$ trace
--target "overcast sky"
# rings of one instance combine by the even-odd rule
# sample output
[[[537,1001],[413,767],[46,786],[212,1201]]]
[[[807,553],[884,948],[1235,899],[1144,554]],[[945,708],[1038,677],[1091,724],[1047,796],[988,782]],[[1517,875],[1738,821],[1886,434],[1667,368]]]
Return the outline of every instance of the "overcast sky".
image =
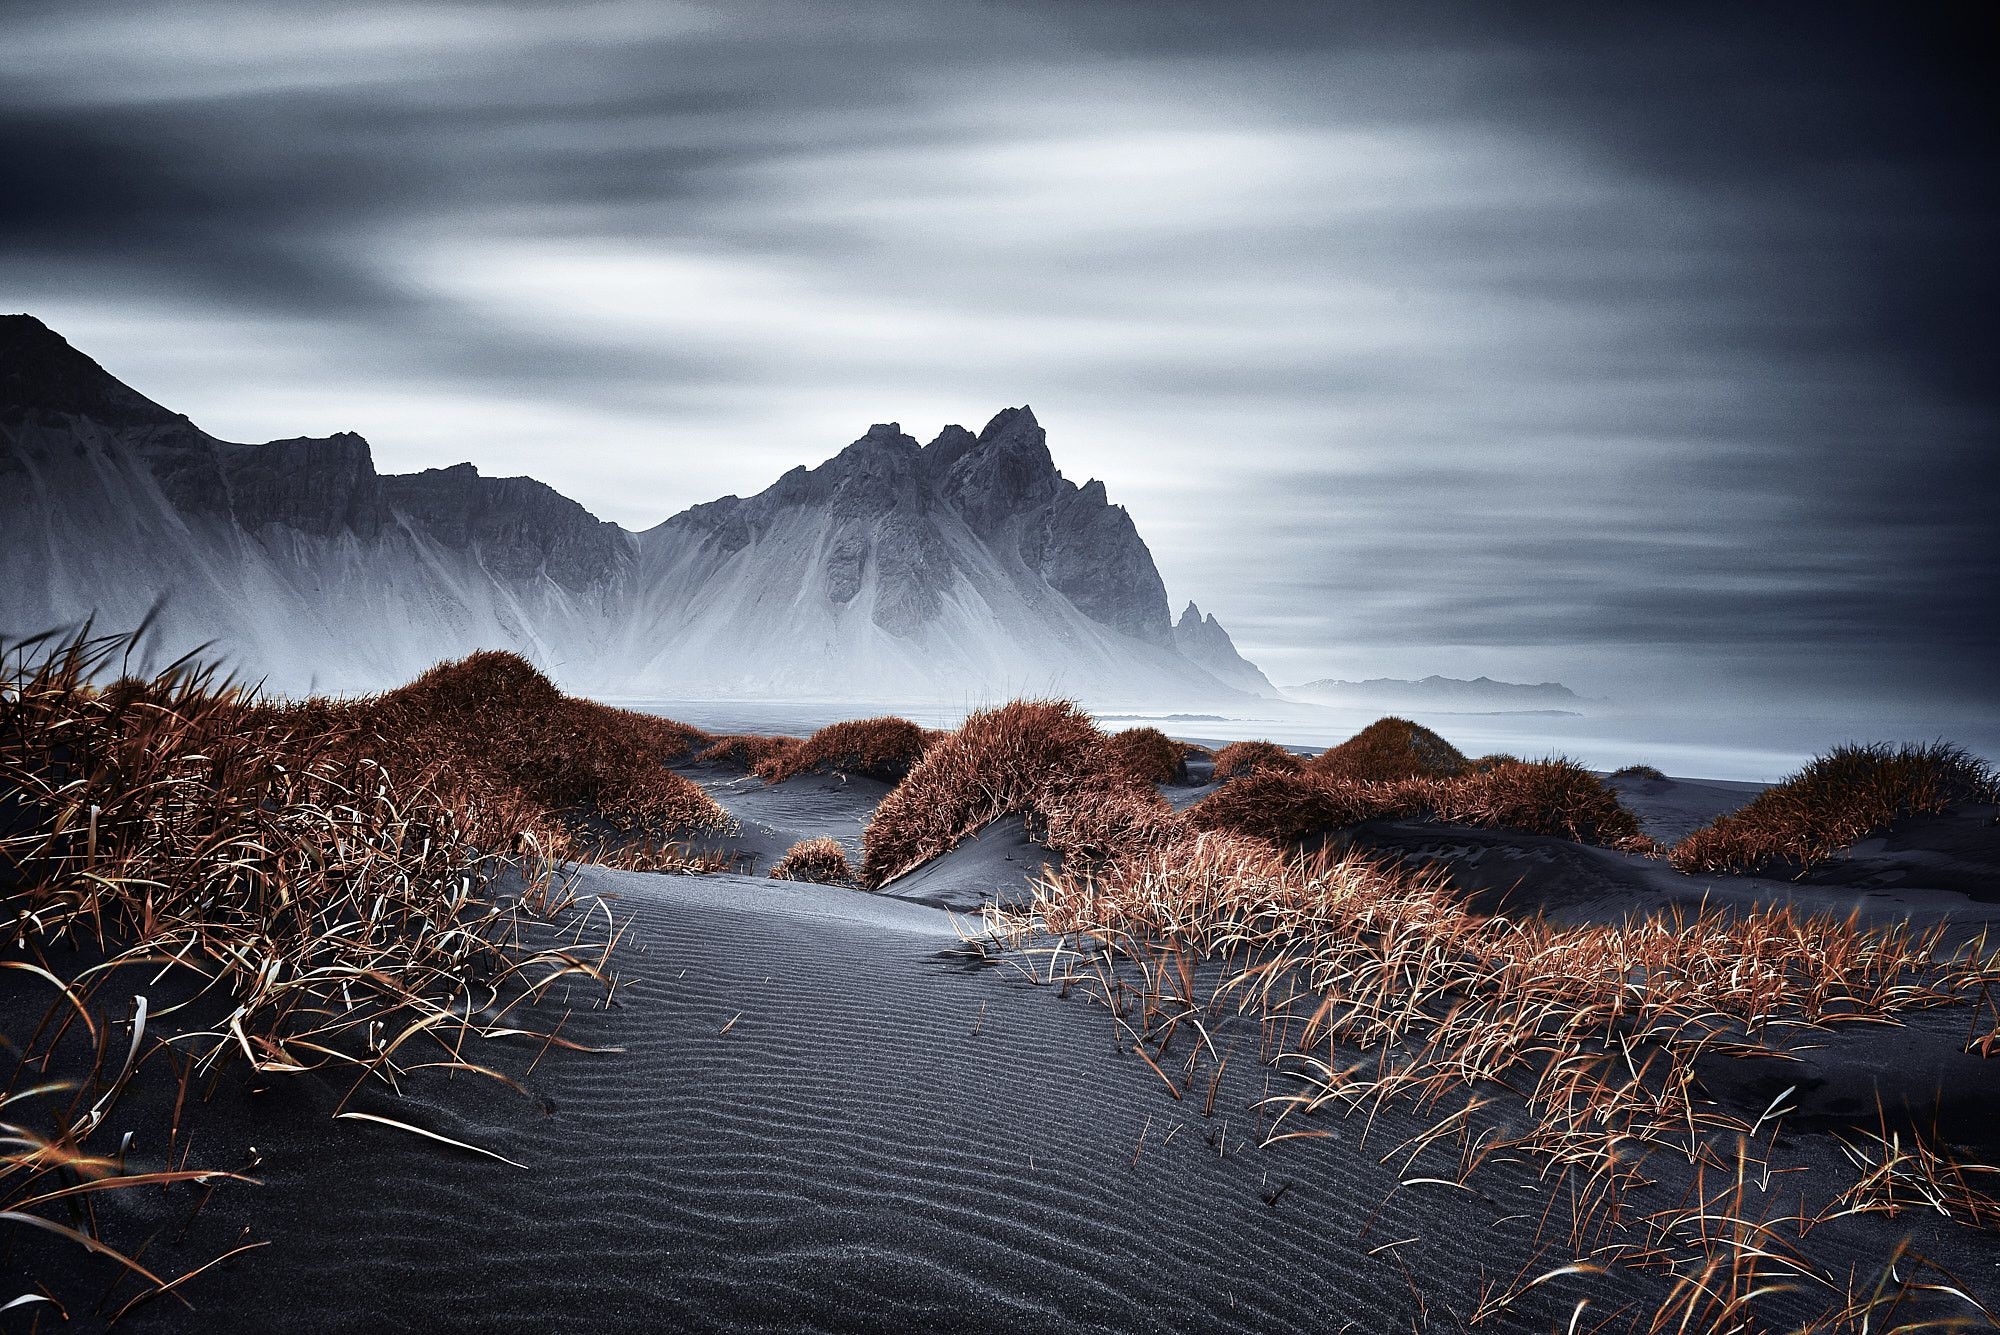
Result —
[[[919,435],[1032,402],[1068,475],[1103,478],[1148,538],[1174,599],[1213,609],[1274,678],[1487,673],[1628,696],[1736,690],[1994,707],[1999,601],[1995,53],[1965,6],[1800,4],[1540,7],[1132,2],[580,4],[0,4],[0,307],[36,313],[136,388],[233,440],[359,430],[387,472],[472,460],[489,474],[530,473],[631,528],[826,457],[881,419]]]

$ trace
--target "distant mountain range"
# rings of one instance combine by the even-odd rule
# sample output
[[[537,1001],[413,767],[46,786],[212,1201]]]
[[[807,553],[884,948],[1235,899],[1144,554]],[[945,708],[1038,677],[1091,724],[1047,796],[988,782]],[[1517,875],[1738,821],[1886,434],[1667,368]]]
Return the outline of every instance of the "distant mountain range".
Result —
[[[1468,710],[1574,710],[1588,702],[1564,685],[1552,682],[1528,684],[1499,681],[1483,676],[1469,680],[1432,675],[1419,680],[1380,678],[1357,681],[1323,679],[1285,688],[1285,696],[1313,703],[1393,708],[1422,708]]]
[[[219,440],[121,383],[30,315],[0,316],[0,630],[11,637],[96,618],[101,629],[131,628],[158,601],[155,642],[171,654],[208,642],[239,673],[286,692],[378,690],[443,659],[487,647],[519,650],[572,689],[627,696],[973,700],[1058,692],[1103,701],[1208,703],[1274,691],[1216,621],[1191,607],[1176,626],[1158,570],[1126,511],[1094,480],[1079,488],[1057,470],[1030,409],[1003,410],[977,435],[953,425],[922,447],[895,424],[878,425],[818,468],[795,468],[759,495],[702,503],[642,533],[619,528],[532,478],[484,478],[470,463],[408,475],[377,474],[367,441],[351,433],[243,445]]]

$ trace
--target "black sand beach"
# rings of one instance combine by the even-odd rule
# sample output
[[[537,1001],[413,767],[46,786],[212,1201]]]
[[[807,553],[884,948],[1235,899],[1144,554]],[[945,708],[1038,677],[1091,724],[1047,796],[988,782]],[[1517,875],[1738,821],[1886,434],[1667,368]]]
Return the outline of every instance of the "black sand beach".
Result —
[[[575,868],[581,914],[606,910],[625,926],[608,1010],[577,988],[564,1034],[595,1054],[495,1043],[526,1099],[486,1082],[422,1074],[395,1101],[367,1091],[347,1108],[381,1113],[489,1152],[485,1156],[361,1120],[328,1120],[342,1089],[312,1076],[220,1091],[202,1130],[209,1164],[245,1167],[262,1185],[227,1184],[182,1236],[189,1186],[137,1207],[159,1212],[149,1260],[189,1267],[245,1240],[269,1243],[231,1261],[125,1317],[125,1329],[173,1331],[300,1331],[1065,1330],[1462,1329],[1484,1297],[1565,1260],[1533,1241],[1541,1187],[1531,1164],[1500,1165],[1463,1189],[1393,1151],[1426,1121],[1392,1104],[1371,1117],[1315,1118],[1314,1136],[1259,1147],[1272,1123],[1255,1105],[1288,1079],[1255,1060],[1255,1029],[1222,1021],[1215,1036],[1234,1055],[1212,1105],[1177,1095],[1124,1042],[1099,997],[1037,982],[1032,960],[988,958],[968,944],[981,898],[1018,899],[1044,862],[1013,820],[876,894],[739,875],[673,876]],[[1383,822],[1359,830],[1355,842],[1412,861],[1440,861],[1497,909],[1589,921],[1720,897],[1745,904],[1783,898],[1876,918],[1987,924],[2000,907],[1906,878],[1890,888],[1686,877],[1646,860],[1539,837]],[[1953,1142],[1991,1154],[2000,1074],[1964,1049],[1963,1015],[1918,1016],[1906,1027],[1820,1035],[1785,1062],[1707,1061],[1708,1097],[1753,1115],[1789,1087],[1795,1109],[1777,1146],[1814,1179],[1836,1179],[1835,1151],[1810,1129],[1870,1115],[1877,1100],[1929,1114]],[[796,838],[825,832],[851,844],[885,785],[809,774],[769,788],[753,778],[708,774],[702,780],[746,826],[726,843],[762,865]],[[1827,1225],[1815,1244],[1864,1268],[1909,1234],[1967,1284],[1990,1290],[1996,1262],[1985,1237],[1917,1212]],[[1583,1295],[1603,1309],[1658,1289],[1629,1272],[1608,1283],[1565,1276],[1535,1288],[1480,1329],[1560,1330]],[[1644,820],[1669,824],[1736,788],[1674,780],[1625,795]],[[38,1270],[87,1264],[66,1242],[33,1239],[13,1254]],[[1985,840],[1961,839],[1954,867],[1993,851]],[[1770,1186],[1774,1205],[1800,1188],[1788,1178]],[[1663,1165],[1661,1193],[1687,1173]]]

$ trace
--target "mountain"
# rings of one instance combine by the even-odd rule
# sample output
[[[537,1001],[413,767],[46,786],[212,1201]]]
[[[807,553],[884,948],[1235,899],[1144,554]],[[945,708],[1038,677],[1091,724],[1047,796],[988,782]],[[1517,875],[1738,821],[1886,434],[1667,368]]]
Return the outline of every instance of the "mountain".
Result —
[[[719,498],[633,534],[530,478],[485,478],[470,463],[407,475],[377,474],[367,441],[351,433],[250,445],[222,441],[122,384],[31,316],[0,316],[0,635],[17,636],[96,617],[100,628],[133,627],[157,601],[156,646],[174,654],[208,643],[241,674],[283,691],[381,689],[445,658],[492,646],[519,650],[571,689],[626,696],[765,696],[964,701],[1058,692],[1100,701],[1215,702],[1263,681],[1210,617],[1192,640],[1172,623],[1164,585],[1130,517],[1094,479],[1079,488],[1056,468],[1041,427],[1028,407],[1003,410],[977,435],[954,425],[923,446],[893,424],[877,425],[818,468],[795,468],[757,496]]]
[[[1191,600],[1174,626],[1174,641],[1183,655],[1227,684],[1258,696],[1275,697],[1279,694],[1260,669],[1239,654],[1230,636],[1212,614],[1205,616]]]
[[[1586,702],[1567,687],[1555,682],[1528,684],[1499,681],[1483,676],[1469,680],[1432,675],[1419,680],[1381,678],[1358,681],[1323,679],[1286,688],[1285,694],[1296,699],[1322,704],[1494,711],[1556,710],[1575,709]]]

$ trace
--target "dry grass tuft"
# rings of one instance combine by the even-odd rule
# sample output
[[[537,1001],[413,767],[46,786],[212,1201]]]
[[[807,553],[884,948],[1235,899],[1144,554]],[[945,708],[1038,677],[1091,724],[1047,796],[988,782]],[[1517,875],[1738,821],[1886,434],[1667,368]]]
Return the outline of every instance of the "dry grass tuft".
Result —
[[[761,766],[779,763],[789,753],[802,745],[801,738],[744,734],[729,734],[711,738],[693,757],[694,763],[712,765],[751,772]]]
[[[769,872],[769,879],[799,881],[826,885],[849,886],[857,884],[857,877],[841,844],[835,839],[823,836],[803,840],[790,847]]]
[[[1009,815],[1026,815],[1053,783],[1091,773],[1096,767],[1104,737],[1085,714],[1068,701],[1024,700],[970,715],[959,730],[933,743],[907,777],[878,806],[863,840],[862,883],[876,888],[939,855],[990,822]]]
[[[1253,740],[1229,743],[1214,754],[1212,777],[1215,781],[1222,782],[1261,772],[1288,774],[1297,773],[1305,768],[1305,761],[1295,753],[1269,741]]]
[[[1634,764],[1619,768],[1608,776],[1615,779],[1620,778],[1650,780],[1663,780],[1667,778],[1663,771],[1654,766],[1646,764]]]
[[[768,783],[777,783],[799,774],[811,772],[860,775],[890,783],[901,781],[921,758],[928,744],[936,735],[901,717],[888,716],[830,724],[797,745],[777,749],[754,763],[755,772]]]
[[[1312,772],[1335,777],[1372,781],[1448,777],[1463,774],[1469,765],[1465,756],[1437,733],[1409,720],[1393,716],[1379,719],[1348,740],[1313,757],[1306,767]]]
[[[1436,782],[1429,804],[1438,819],[1481,827],[1512,829],[1633,852],[1653,852],[1654,842],[1642,833],[1637,820],[1597,776],[1572,760],[1557,758],[1538,761],[1509,761]]]
[[[1749,805],[1687,835],[1667,853],[1672,865],[1685,872],[1761,874],[1775,872],[1802,875],[1832,859],[1856,842],[1887,831],[1896,821],[1915,815],[1942,813],[1960,805],[1995,802],[2000,778],[1992,768],[1959,747],[1940,742],[1924,745],[1877,745],[1841,747],[1811,762],[1797,774],[1758,795]]]
[[[419,1070],[442,1069],[514,1083],[473,1058],[480,1043],[514,1037],[569,1047],[554,1029],[536,1034],[528,1010],[561,980],[612,988],[607,967],[615,926],[585,945],[591,914],[556,934],[547,922],[571,911],[550,848],[585,818],[621,828],[713,819],[710,804],[661,779],[660,749],[685,748],[679,725],[568,700],[513,655],[483,655],[437,669],[402,691],[357,702],[260,703],[184,663],[147,680],[93,687],[130,641],[81,637],[16,646],[0,671],[0,884],[17,925],[0,958],[12,985],[45,986],[50,1001],[40,1024],[9,1037],[17,1068],[6,1086],[0,1205],[10,1224],[76,1240],[147,1284],[133,1303],[171,1288],[104,1233],[122,1213],[89,1208],[99,1191],[231,1177],[187,1166],[201,1101],[231,1069],[273,1078],[322,1071],[396,1095]],[[159,1156],[149,1164],[94,1146],[112,1112],[145,1079],[178,1085],[164,1128],[120,1123]]]

